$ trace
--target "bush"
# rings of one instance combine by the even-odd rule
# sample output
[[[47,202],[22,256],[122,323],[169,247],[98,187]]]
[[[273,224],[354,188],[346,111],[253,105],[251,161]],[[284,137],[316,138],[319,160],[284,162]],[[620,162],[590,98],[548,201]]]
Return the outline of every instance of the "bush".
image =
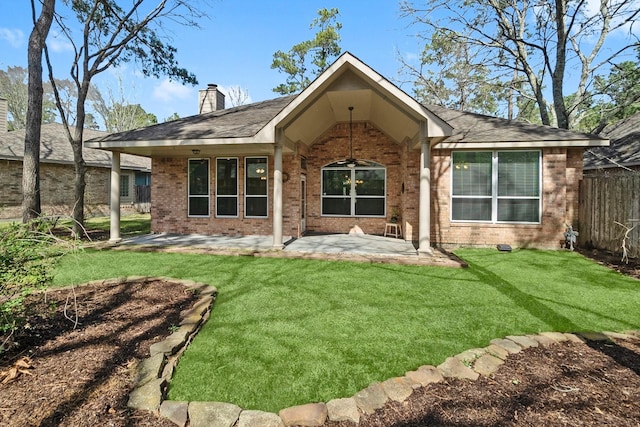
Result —
[[[52,279],[52,269],[55,261],[61,253],[61,247],[57,245],[58,239],[49,232],[49,226],[46,221],[38,220],[27,225],[14,223],[0,231],[0,333],[5,333],[15,328],[21,312],[24,298],[33,291],[44,288]]]

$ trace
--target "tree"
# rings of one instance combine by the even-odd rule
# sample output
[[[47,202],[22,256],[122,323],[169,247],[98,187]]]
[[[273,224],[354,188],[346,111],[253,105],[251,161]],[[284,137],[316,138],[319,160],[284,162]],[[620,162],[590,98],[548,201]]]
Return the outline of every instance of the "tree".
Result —
[[[102,94],[97,88],[89,92],[89,96],[93,108],[101,118],[105,126],[107,132],[121,132],[158,123],[157,117],[153,114],[148,113],[142,108],[140,104],[129,102],[125,89],[122,78],[118,75],[118,85],[119,91],[118,96],[114,95],[110,87],[107,92],[107,100],[105,100]],[[134,92],[126,90],[129,93]]]
[[[624,119],[640,111],[640,67],[636,61],[625,61],[614,65],[608,76],[596,76],[593,93],[589,92],[591,96],[590,101],[577,110],[578,124],[579,129],[587,132],[600,133],[607,124]]]
[[[56,21],[62,34],[66,35],[74,50],[74,58],[70,75],[77,91],[77,98],[75,106],[75,125],[71,126],[63,108],[59,91],[53,75],[53,69],[46,47],[45,53],[58,109],[73,151],[75,170],[75,183],[74,188],[75,198],[73,212],[75,234],[80,235],[84,221],[84,198],[86,166],[83,156],[83,130],[86,117],[86,103],[88,98],[91,80],[97,75],[112,67],[125,63],[134,62],[140,66],[144,75],[156,77],[166,76],[186,84],[197,84],[197,78],[186,69],[179,67],[176,58],[176,48],[164,42],[161,33],[163,22],[169,21],[191,27],[199,27],[198,20],[206,15],[195,6],[198,2],[183,0],[159,0],[155,3],[143,0],[135,0],[129,3],[129,9],[123,9],[116,0],[75,0],[68,3],[81,27],[79,35],[75,35],[73,30],[61,16]]]
[[[285,95],[300,92],[310,84],[312,80],[326,69],[335,57],[341,54],[341,49],[339,45],[340,37],[339,32],[343,25],[336,20],[339,13],[337,8],[328,9],[324,8],[317,11],[318,17],[314,19],[309,29],[319,28],[314,38],[294,45],[288,52],[278,51],[274,53],[271,68],[279,71],[288,75],[286,82],[276,87],[272,91]]]
[[[536,102],[542,124],[550,125],[555,119],[559,128],[570,128],[574,125],[576,110],[591,98],[587,88],[593,87],[595,75],[606,73],[607,65],[628,54],[629,50],[640,43],[630,32],[628,45],[605,44],[608,38],[615,30],[620,33],[635,22],[640,14],[635,0],[601,0],[596,11],[589,8],[594,2],[562,0],[547,1],[531,3],[514,0],[428,0],[426,8],[417,8],[413,1],[405,0],[400,4],[403,14],[411,18],[415,24],[428,26],[428,34],[446,29],[462,29],[455,33],[452,42],[461,46],[465,45],[477,52],[492,72],[505,75],[515,70],[524,77]],[[568,105],[564,93],[568,91],[568,70],[578,69],[575,93]],[[552,92],[552,114],[545,99],[546,86]]]
[[[173,113],[173,114],[168,117],[164,119],[164,122],[167,122],[179,119],[180,117],[178,113],[176,112]]]
[[[231,107],[235,107],[237,106],[244,105],[250,100],[249,94],[247,89],[243,88],[238,85],[236,85],[228,88],[227,98]]]
[[[22,213],[22,220],[25,224],[38,217],[41,212],[39,161],[40,157],[40,139],[42,119],[43,95],[42,61],[43,51],[52,22],[55,9],[55,0],[43,0],[40,15],[36,20],[36,11],[34,0],[31,0],[32,15],[34,26],[29,38],[28,51],[28,67],[29,71],[28,82],[28,98],[26,116],[26,126],[24,147],[22,188],[23,192]]]
[[[18,66],[8,66],[6,70],[0,70],[0,96],[4,97],[8,102],[9,122],[8,120],[9,130],[24,129],[26,125],[26,116],[28,100],[28,69]],[[46,84],[44,88],[42,111],[42,123],[51,123],[55,121],[55,113],[56,109],[51,92],[47,90]]]
[[[489,70],[483,63],[476,58],[477,52],[468,49],[466,45],[461,46],[454,43],[455,35],[453,31],[443,29],[432,34],[430,42],[426,44],[417,67],[400,56],[403,71],[413,80],[415,97],[420,102],[434,104],[461,111],[472,111],[485,114],[497,114],[499,107],[499,102],[506,99],[507,93],[503,84],[499,81],[489,79]]]

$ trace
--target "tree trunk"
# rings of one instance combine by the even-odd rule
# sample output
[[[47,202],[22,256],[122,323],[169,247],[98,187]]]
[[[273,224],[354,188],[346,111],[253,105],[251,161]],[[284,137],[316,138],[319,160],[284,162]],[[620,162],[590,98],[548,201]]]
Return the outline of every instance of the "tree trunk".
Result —
[[[42,10],[39,18],[35,22],[35,6],[33,0],[31,3],[34,20],[34,27],[29,38],[28,53],[28,67],[29,71],[28,82],[28,98],[24,148],[22,188],[23,192],[22,213],[22,221],[26,223],[38,217],[41,212],[40,183],[39,174],[40,140],[42,117],[43,89],[42,74],[42,52],[53,18],[55,7],[55,0],[43,0],[42,5]]]
[[[83,142],[82,133],[82,129],[76,128],[75,134],[71,142],[74,158],[75,175],[74,184],[74,194],[73,219],[74,221],[72,229],[73,235],[77,238],[81,238],[84,233],[84,206],[85,202],[86,172],[86,164],[83,157],[82,146]]]

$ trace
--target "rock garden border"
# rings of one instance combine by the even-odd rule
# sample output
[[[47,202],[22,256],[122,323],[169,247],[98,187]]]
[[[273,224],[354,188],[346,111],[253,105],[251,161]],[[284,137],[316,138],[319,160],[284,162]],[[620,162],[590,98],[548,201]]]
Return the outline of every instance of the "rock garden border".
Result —
[[[282,409],[278,414],[254,410],[246,410],[232,403],[195,401],[189,402],[165,400],[167,386],[182,354],[209,317],[217,295],[216,287],[202,283],[165,277],[130,277],[123,280],[158,279],[180,284],[198,293],[199,298],[191,309],[184,311],[178,329],[162,341],[151,346],[150,357],[139,363],[136,370],[136,385],[129,397],[128,406],[135,409],[150,411],[182,427],[224,426],[229,427],[257,427],[322,426],[327,419],[334,421],[349,421],[358,424],[362,414],[372,414],[389,400],[403,402],[418,388],[442,381],[448,377],[474,381],[481,376],[488,376],[498,370],[510,354],[518,353],[531,347],[548,346],[567,341],[582,343],[588,340],[609,340],[613,338],[627,339],[640,336],[640,329],[624,333],[608,332],[575,334],[571,333],[545,332],[533,335],[511,336],[491,340],[487,347],[468,350],[448,358],[438,366],[425,365],[402,376],[371,384],[351,397],[335,399],[328,402],[311,403]]]

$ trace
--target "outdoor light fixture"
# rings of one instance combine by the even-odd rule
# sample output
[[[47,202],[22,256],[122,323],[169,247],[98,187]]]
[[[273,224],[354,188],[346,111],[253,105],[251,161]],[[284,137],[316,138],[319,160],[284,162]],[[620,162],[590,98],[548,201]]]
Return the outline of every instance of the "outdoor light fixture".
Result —
[[[200,150],[198,149],[192,149],[191,152],[192,150],[192,154],[196,155],[200,154]]]

